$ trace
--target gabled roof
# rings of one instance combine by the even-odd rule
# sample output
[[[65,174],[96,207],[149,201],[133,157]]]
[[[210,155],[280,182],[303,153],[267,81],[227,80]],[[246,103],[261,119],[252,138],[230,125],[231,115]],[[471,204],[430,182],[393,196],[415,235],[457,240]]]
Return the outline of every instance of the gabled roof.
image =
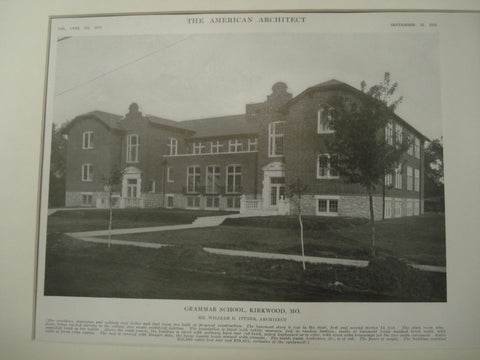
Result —
[[[357,88],[356,88],[346,83],[339,81],[335,79],[331,79],[308,88],[282,106],[278,111],[284,112],[288,111],[288,108],[307,95],[315,91],[333,89],[343,89],[360,96],[369,96]],[[411,125],[399,116],[396,113],[392,112],[393,117],[400,122],[404,126],[410,130],[414,132],[419,136],[427,140],[429,140],[426,136],[421,133]]]
[[[73,119],[63,131],[68,132],[73,125],[78,121],[89,118],[94,119],[101,122],[105,127],[121,131],[124,130],[120,122],[119,122],[123,117],[118,115],[96,110],[97,111],[92,111],[78,116]]]
[[[279,111],[283,112],[288,110],[288,108],[303,98],[310,93],[319,90],[325,90],[335,88],[343,88],[346,90],[359,94],[365,95],[364,93],[350,85],[332,78],[331,80],[326,81],[310,87],[305,90],[280,107]]]
[[[215,137],[233,135],[240,135],[253,134],[258,132],[258,124],[246,120],[245,114],[241,114],[239,115],[235,115],[200,119],[183,121],[179,122],[178,124],[195,132],[193,137],[198,138]]]
[[[151,123],[155,125],[164,126],[175,129],[188,132],[191,133],[192,131],[191,129],[185,126],[183,126],[181,122],[171,120],[151,115],[145,115],[145,116]]]

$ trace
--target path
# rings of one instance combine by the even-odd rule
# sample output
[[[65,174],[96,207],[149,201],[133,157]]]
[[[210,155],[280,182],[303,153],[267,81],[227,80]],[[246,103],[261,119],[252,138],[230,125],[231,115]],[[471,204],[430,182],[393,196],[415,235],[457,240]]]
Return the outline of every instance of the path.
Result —
[[[230,214],[228,215],[201,217],[197,218],[193,223],[189,224],[171,225],[150,227],[138,228],[112,229],[110,235],[130,234],[189,229],[220,226],[227,218],[247,217],[249,215],[239,214]],[[109,236],[109,230],[92,231],[68,233],[65,234],[78,239],[84,241],[106,244],[144,247],[151,248],[160,248],[174,245],[122,240],[98,238],[100,236]],[[204,247],[203,250],[209,253],[230,256],[236,256],[260,258],[270,259],[287,260],[299,262],[303,261],[302,256],[298,255],[235,250],[211,248]],[[348,266],[361,267],[365,267],[369,264],[367,260],[361,260],[305,256],[304,262],[320,264],[327,264]],[[446,267],[426,265],[410,264],[414,268],[425,271],[446,273]]]

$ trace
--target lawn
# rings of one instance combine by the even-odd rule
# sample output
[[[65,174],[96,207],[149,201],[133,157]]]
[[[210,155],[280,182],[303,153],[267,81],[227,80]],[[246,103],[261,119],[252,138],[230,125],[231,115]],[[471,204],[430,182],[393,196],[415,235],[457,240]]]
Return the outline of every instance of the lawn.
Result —
[[[425,273],[412,269],[407,269],[408,274],[394,279],[391,272],[381,270],[381,278],[377,279],[379,271],[374,267],[360,269],[350,267],[322,265],[308,265],[306,271],[302,270],[301,264],[289,261],[228,257],[206,253],[199,247],[185,245],[155,249],[150,249],[128,246],[114,246],[108,249],[105,245],[85,242],[64,236],[48,240],[47,247],[45,283],[45,295],[58,296],[175,299],[318,302],[326,301],[345,302],[445,301],[445,274]],[[337,281],[343,285],[336,286]]]
[[[114,236],[131,240],[176,244],[162,249],[148,249],[130,246],[108,246],[80,241],[63,234],[65,232],[104,229],[109,213],[102,210],[72,211],[55,213],[49,217],[46,255],[45,294],[56,296],[81,296],[135,298],[229,300],[274,301],[379,301],[446,301],[446,274],[422,272],[411,268],[395,258],[403,258],[422,263],[441,264],[445,262],[444,219],[438,215],[429,215],[384,221],[377,224],[379,257],[371,262],[367,268],[307,264],[307,270],[303,272],[301,264],[295,262],[223,256],[206,253],[201,247],[211,247],[300,254],[300,249],[296,217],[274,217],[230,219],[220,227]],[[368,258],[369,228],[365,219],[305,217],[306,254],[358,258]],[[114,215],[116,228],[189,223],[198,216],[211,216],[211,212],[176,210],[136,209],[116,211]]]
[[[147,209],[114,209],[112,219],[112,229],[169,225],[192,223],[197,217],[230,214],[233,212],[205,211],[198,211],[178,209],[149,208]],[[60,233],[108,229],[109,219],[109,210],[99,209],[86,209],[84,210],[72,210],[58,211],[48,217],[47,229],[48,233]]]
[[[239,218],[229,219],[222,226],[210,228],[135,234],[117,235],[116,239],[183,245],[291,254],[301,254],[297,217],[276,217]],[[387,220],[376,223],[377,240],[376,245],[378,255],[395,257],[405,259],[412,263],[445,266],[446,261],[445,244],[445,223],[443,215],[427,214],[420,216]],[[305,234],[304,232],[305,254],[311,256],[336,257],[358,259],[368,259],[370,252],[370,227],[368,221],[363,219],[306,217],[304,221]]]

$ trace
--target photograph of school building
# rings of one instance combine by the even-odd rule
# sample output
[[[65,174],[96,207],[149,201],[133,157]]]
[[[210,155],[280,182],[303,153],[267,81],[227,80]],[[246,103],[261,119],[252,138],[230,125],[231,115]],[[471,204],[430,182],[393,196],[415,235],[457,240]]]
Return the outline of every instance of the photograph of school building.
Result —
[[[122,172],[121,183],[113,187],[112,206],[117,208],[140,207],[152,207],[238,211],[255,215],[285,215],[295,213],[296,208],[288,195],[288,187],[298,179],[309,188],[302,200],[302,213],[311,215],[332,216],[369,217],[368,196],[366,190],[358,184],[347,183],[330,165],[336,159],[335,154],[329,154],[326,141],[334,134],[327,124],[332,111],[327,99],[335,93],[355,99],[366,94],[343,82],[331,80],[308,88],[294,97],[283,82],[275,83],[265,101],[246,104],[244,114],[182,121],[174,121],[142,113],[139,105],[132,102],[125,116],[96,111],[77,116],[69,123],[64,132],[67,138],[65,203],[67,207],[109,208],[109,178],[114,171]],[[411,143],[398,168],[392,173],[386,175],[382,186],[377,187],[374,199],[374,212],[377,219],[418,215],[424,212],[424,144],[428,139],[406,121],[392,112],[384,133],[386,143],[394,147],[409,138]]]

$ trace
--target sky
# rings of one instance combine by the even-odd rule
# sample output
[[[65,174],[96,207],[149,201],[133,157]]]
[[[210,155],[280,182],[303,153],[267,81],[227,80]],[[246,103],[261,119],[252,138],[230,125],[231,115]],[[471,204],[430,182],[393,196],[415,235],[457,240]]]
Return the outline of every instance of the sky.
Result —
[[[360,33],[334,34],[294,33],[290,34],[260,33],[255,34],[196,34],[117,36],[87,36],[67,38],[56,43],[54,93],[54,123],[62,123],[87,112],[99,110],[121,115],[127,114],[130,103],[136,102],[144,114],[153,115],[177,121],[245,113],[245,104],[265,101],[274,83],[282,81],[287,84],[289,92],[296,96],[310,86],[335,78],[359,89],[363,80],[369,86],[379,83],[387,71],[393,80],[398,82],[397,95],[405,98],[395,112],[429,138],[433,139],[441,136],[440,88],[440,72],[438,58],[438,37],[432,33]]]

